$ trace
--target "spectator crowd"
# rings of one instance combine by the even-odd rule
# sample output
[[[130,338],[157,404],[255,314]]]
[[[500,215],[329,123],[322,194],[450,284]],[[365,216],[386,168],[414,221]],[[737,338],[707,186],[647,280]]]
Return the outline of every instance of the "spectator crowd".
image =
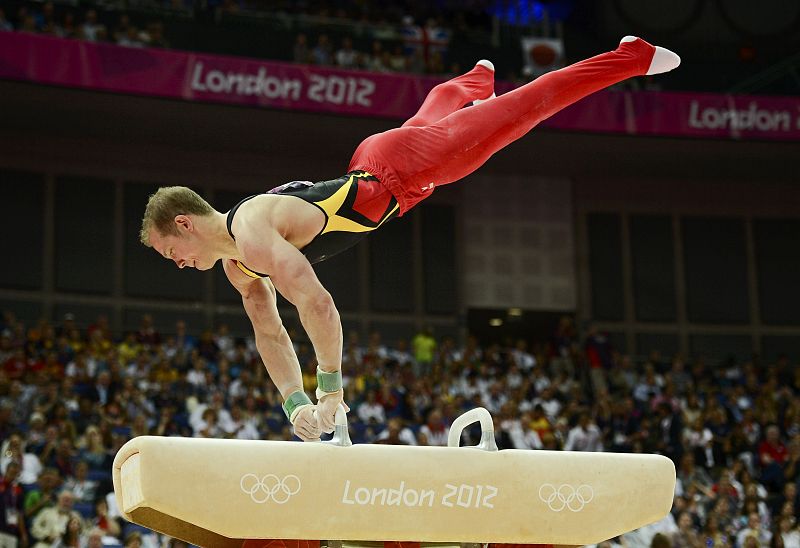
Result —
[[[448,48],[452,31],[438,18],[428,18],[424,26],[418,25],[412,16],[404,16],[400,25],[388,36],[376,36],[368,43],[370,47],[355,47],[353,37],[343,35],[338,44],[334,44],[327,33],[317,34],[315,45],[311,46],[306,33],[298,33],[293,48],[293,62],[379,72],[397,72],[419,74],[454,75],[462,71],[457,63],[447,63]]]
[[[106,23],[112,18],[108,16],[101,20],[97,9],[91,7],[83,11],[81,16],[77,9],[57,7],[52,1],[42,3],[23,3],[18,6],[15,13],[8,14],[0,3],[0,31],[15,31],[42,34],[65,38],[86,40],[96,42],[110,42],[129,47],[170,47],[164,36],[164,23],[157,18],[153,18],[140,27],[131,23],[130,16],[124,12],[113,17],[114,21],[113,25]]]
[[[303,14],[317,22],[313,34],[297,32],[291,50],[291,59],[299,63],[383,72],[403,72],[419,74],[449,75],[460,72],[460,65],[448,59],[448,49],[453,31],[442,15],[419,13],[416,17],[392,8],[391,4],[383,9],[360,10],[340,8],[334,11],[324,7]],[[144,20],[139,12],[137,26],[123,7],[109,4],[83,4],[81,9],[52,1],[0,4],[0,32],[16,31],[98,42],[109,42],[128,47],[170,47],[166,34],[164,21],[158,15],[162,9],[166,15],[182,9],[191,14],[197,7],[196,3],[175,1],[163,6],[151,6]],[[207,3],[206,9],[213,13],[213,19],[219,21],[226,15],[254,14],[256,9],[268,9],[267,13],[274,15],[274,7],[242,1],[225,0]],[[325,21],[335,22],[339,32],[333,37],[326,30]],[[461,14],[457,22],[462,28],[468,24]],[[297,17],[297,13],[282,12],[285,17]]]
[[[800,532],[796,524],[800,465],[800,369],[784,358],[772,363],[706,363],[702,358],[664,357],[656,350],[640,360],[617,353],[604,334],[590,327],[580,338],[571,318],[565,316],[548,339],[532,345],[523,340],[485,346],[470,337],[461,345],[426,328],[411,339],[387,344],[376,331],[363,340],[355,331],[346,337],[342,366],[353,442],[446,446],[449,423],[466,410],[482,405],[493,414],[498,447],[535,450],[608,451],[663,454],[675,461],[678,478],[672,512],[661,521],[602,544],[606,546],[800,546]],[[121,519],[110,485],[111,462],[117,450],[130,438],[141,435],[280,440],[294,439],[278,394],[268,377],[251,338],[234,338],[224,325],[200,333],[179,321],[169,333],[161,333],[147,314],[138,329],[116,337],[103,316],[84,328],[71,313],[55,324],[44,321],[28,326],[7,312],[0,322],[0,546],[184,546]],[[305,388],[311,393],[316,385],[314,350],[298,331],[289,329],[303,370]],[[467,430],[464,442],[477,443],[480,432]]]

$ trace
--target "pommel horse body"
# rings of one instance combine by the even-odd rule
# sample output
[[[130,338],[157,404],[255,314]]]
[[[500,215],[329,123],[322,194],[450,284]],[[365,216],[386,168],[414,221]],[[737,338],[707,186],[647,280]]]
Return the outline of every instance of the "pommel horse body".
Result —
[[[119,451],[113,463],[113,482],[118,505],[124,519],[197,545],[212,548],[241,548],[244,539],[329,539],[359,541],[403,541],[577,545],[597,543],[664,518],[672,506],[676,472],[671,460],[659,455],[515,450],[497,450],[491,416],[484,408],[474,409],[457,418],[451,427],[448,447],[414,447],[350,443],[343,407],[337,414],[336,433],[331,441],[319,443],[226,440],[140,436],[128,442]],[[480,420],[482,441],[475,447],[459,447],[460,434],[466,426]]]

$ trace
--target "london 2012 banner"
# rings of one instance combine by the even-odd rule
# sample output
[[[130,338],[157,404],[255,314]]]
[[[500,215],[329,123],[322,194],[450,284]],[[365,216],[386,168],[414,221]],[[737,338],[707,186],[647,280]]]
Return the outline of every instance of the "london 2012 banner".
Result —
[[[22,33],[4,32],[0,34],[0,79],[118,93],[197,101],[337,114],[405,119],[414,114],[426,95],[442,78],[345,70],[316,66],[148,48],[136,48]],[[800,98],[740,96],[712,94],[607,90],[593,95],[560,112],[541,125],[556,130],[702,138],[788,140],[800,140]],[[511,82],[497,82],[497,94],[506,93],[515,87]]]

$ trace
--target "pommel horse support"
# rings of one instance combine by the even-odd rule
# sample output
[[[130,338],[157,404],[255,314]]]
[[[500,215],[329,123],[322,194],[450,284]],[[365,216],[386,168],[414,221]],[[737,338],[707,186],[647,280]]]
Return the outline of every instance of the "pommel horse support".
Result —
[[[243,539],[292,539],[370,541],[479,542],[568,545],[594,544],[661,519],[671,510],[676,474],[673,463],[664,456],[524,450],[497,450],[491,417],[484,408],[473,409],[455,420],[451,428],[448,447],[415,447],[350,443],[344,409],[340,407],[333,441],[318,443],[225,440],[144,436],[131,440],[120,449],[113,463],[113,482],[119,509],[127,520],[197,545],[212,548],[241,547]],[[481,444],[472,448],[457,447],[463,427],[479,420],[482,428]]]

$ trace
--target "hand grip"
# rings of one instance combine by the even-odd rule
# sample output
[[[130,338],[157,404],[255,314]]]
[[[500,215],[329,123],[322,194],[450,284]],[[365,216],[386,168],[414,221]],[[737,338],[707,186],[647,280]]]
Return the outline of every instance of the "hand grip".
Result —
[[[335,427],[333,436],[330,440],[324,441],[322,443],[344,447],[353,446],[352,442],[349,436],[347,417],[344,405],[340,403],[337,408],[334,419]],[[315,409],[314,413],[315,419],[316,417],[317,411]]]

